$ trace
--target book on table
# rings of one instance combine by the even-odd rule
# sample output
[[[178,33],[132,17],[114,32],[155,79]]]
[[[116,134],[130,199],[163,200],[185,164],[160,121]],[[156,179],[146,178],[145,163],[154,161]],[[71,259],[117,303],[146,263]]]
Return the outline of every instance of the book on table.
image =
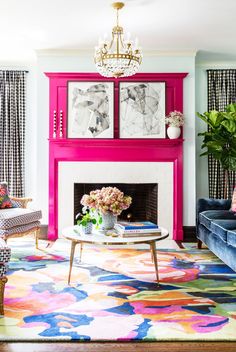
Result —
[[[161,229],[155,224],[148,221],[138,222],[128,222],[123,221],[119,222],[115,225],[115,229],[119,235],[121,235],[124,237],[136,237],[140,236],[142,237],[147,236],[151,236],[161,234]]]
[[[159,228],[159,231],[155,232],[150,232],[134,233],[120,233],[116,230],[119,235],[120,236],[125,238],[140,237],[144,237],[159,236],[161,235],[161,231]]]
[[[127,221],[118,221],[115,226],[124,230],[136,230],[153,229],[157,229],[158,227],[158,225],[153,223],[149,221],[130,222]]]

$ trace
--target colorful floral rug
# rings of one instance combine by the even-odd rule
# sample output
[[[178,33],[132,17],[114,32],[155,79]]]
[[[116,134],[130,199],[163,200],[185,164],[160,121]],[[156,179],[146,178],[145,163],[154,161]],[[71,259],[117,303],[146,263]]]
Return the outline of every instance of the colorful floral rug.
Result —
[[[32,242],[17,241],[9,242],[12,249],[12,256],[8,273],[8,281],[5,291],[5,316],[0,318],[0,339],[15,341],[40,341],[45,340],[54,341],[67,340],[116,341],[127,341],[140,340],[144,341],[197,340],[201,341],[214,340],[236,340],[236,275],[208,250],[158,250],[159,270],[161,282],[159,288],[155,281],[154,269],[149,250],[121,249],[97,247],[84,250],[81,265],[75,262],[72,272],[71,286],[67,285],[69,262],[69,246],[55,244],[50,250],[36,251]]]

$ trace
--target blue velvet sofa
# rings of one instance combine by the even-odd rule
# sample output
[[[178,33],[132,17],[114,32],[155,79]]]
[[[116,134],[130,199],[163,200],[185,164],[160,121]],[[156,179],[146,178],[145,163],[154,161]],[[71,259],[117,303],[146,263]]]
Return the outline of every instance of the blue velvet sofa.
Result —
[[[201,248],[202,242],[217,256],[232,269],[236,272],[236,213],[231,211],[230,212],[231,200],[202,198],[198,200],[197,207],[197,228],[198,248]]]

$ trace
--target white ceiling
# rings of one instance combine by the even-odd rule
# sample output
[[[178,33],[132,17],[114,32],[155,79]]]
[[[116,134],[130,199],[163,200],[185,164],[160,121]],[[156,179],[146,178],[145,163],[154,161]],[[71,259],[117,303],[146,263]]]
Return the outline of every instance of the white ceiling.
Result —
[[[125,33],[130,32],[132,37],[137,36],[143,51],[192,51],[199,50],[203,52],[216,53],[228,56],[232,55],[236,56],[236,47],[235,43],[236,31],[236,22],[235,18],[236,8],[236,0],[126,0],[124,9],[120,13],[120,23],[124,28]],[[97,44],[99,36],[103,36],[104,32],[110,35],[112,27],[115,23],[115,12],[110,5],[112,1],[104,0],[0,0],[0,60],[18,55],[26,56],[32,54],[33,50],[60,49],[66,49],[93,50]]]

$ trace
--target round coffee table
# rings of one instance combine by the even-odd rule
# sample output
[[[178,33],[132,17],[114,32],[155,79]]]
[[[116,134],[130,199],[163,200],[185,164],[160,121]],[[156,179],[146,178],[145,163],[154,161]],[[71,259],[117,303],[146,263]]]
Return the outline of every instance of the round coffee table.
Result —
[[[70,265],[69,272],[68,280],[68,284],[70,284],[71,274],[74,258],[74,254],[76,245],[80,243],[80,256],[79,260],[81,261],[83,246],[84,244],[105,245],[111,246],[112,245],[126,245],[145,244],[149,244],[152,258],[152,260],[154,263],[157,283],[159,283],[158,269],[158,265],[156,251],[156,241],[161,241],[169,236],[168,230],[161,228],[159,233],[148,236],[146,235],[142,237],[141,234],[139,236],[126,238],[121,236],[113,237],[112,235],[108,236],[103,233],[98,231],[94,233],[86,235],[81,233],[78,226],[75,226],[64,229],[62,232],[63,237],[71,241]]]

